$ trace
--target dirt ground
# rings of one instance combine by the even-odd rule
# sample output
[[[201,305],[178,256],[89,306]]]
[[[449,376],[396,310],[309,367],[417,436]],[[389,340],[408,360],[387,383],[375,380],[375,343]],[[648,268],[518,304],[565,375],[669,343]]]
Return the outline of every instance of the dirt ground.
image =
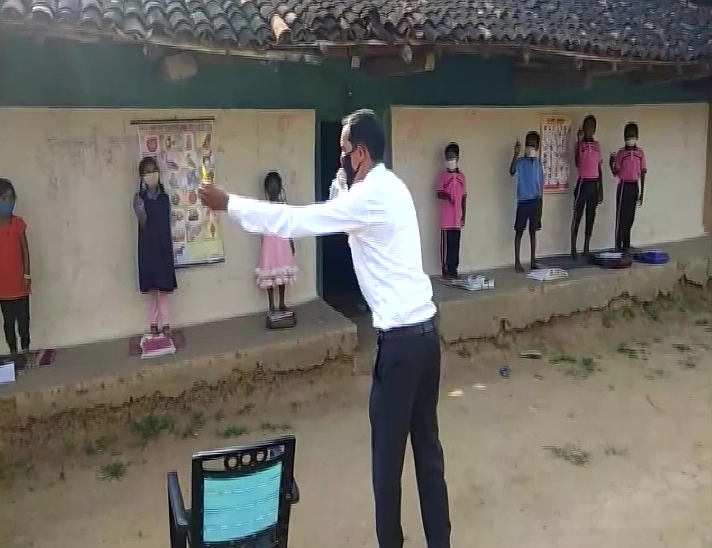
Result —
[[[643,307],[622,301],[606,311],[564,319],[494,342],[464,344],[445,349],[440,418],[449,484],[454,547],[509,548],[712,547],[712,309],[707,298],[675,296]],[[56,436],[4,457],[0,503],[0,547],[73,548],[78,546],[116,548],[163,548],[167,546],[165,472],[177,468],[187,489],[190,453],[292,430],[298,438],[296,473],[303,499],[293,512],[290,545],[295,548],[375,546],[370,483],[369,434],[366,406],[370,379],[367,370],[368,355],[361,355],[356,375],[346,366],[306,374],[209,408],[135,418],[131,424],[100,432],[66,431],[58,443]],[[404,473],[403,520],[407,546],[424,547],[412,462],[409,454]],[[540,350],[541,359],[524,358],[521,351]],[[499,368],[508,364],[511,377],[500,377]]]

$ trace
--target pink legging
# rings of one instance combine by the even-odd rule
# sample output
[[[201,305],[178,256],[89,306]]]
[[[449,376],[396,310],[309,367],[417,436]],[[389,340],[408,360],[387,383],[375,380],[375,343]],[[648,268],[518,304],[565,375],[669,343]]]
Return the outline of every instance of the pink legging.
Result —
[[[150,325],[155,325],[161,327],[169,325],[168,314],[168,294],[163,292],[155,291],[149,291],[149,321]]]

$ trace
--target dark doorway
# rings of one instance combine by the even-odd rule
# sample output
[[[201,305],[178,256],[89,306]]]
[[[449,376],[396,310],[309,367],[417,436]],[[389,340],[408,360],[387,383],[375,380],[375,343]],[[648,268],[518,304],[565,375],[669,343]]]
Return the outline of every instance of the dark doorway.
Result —
[[[348,241],[348,237],[344,234],[324,236],[321,243],[322,287],[322,299],[342,313],[348,316],[355,316],[363,311],[361,296],[353,267]],[[335,121],[325,121],[320,123],[319,153],[320,169],[320,186],[317,190],[317,196],[323,202],[328,199],[331,183],[339,167],[341,122]]]

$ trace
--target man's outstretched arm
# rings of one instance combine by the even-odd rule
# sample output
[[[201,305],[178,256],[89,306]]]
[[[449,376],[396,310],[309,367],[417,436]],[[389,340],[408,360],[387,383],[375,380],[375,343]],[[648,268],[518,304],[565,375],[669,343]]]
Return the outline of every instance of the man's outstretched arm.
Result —
[[[227,206],[227,211],[230,218],[248,232],[263,234],[271,234],[287,238],[348,232],[361,228],[374,221],[376,214],[359,192],[342,193],[334,199],[323,203],[317,203],[305,206],[295,206],[251,199],[230,194]]]

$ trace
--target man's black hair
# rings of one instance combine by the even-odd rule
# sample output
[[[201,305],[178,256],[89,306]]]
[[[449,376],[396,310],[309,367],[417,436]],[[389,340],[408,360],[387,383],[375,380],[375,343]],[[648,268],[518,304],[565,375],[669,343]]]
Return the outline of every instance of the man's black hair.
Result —
[[[538,146],[540,143],[540,136],[538,132],[536,131],[531,131],[526,134],[525,139],[525,143],[531,139],[537,140],[536,141]]]
[[[349,127],[349,140],[354,148],[359,145],[363,146],[368,152],[371,158],[374,163],[382,162],[384,158],[386,139],[384,126],[373,110],[367,109],[359,109],[343,119],[343,125]]]
[[[636,139],[639,135],[639,128],[637,123],[631,121],[631,122],[627,123],[624,128],[624,136],[631,134],[631,133],[635,135]]]
[[[0,178],[0,196],[4,195],[8,190],[11,194],[14,201],[17,197],[16,192],[12,183],[9,179],[5,178]]]
[[[590,121],[591,122],[595,125],[598,124],[594,115],[587,115],[584,119],[582,125],[582,127],[586,125],[586,123]]]
[[[459,157],[460,153],[460,148],[457,142],[451,142],[445,147],[444,151],[444,155],[447,157],[451,153],[458,157]]]

